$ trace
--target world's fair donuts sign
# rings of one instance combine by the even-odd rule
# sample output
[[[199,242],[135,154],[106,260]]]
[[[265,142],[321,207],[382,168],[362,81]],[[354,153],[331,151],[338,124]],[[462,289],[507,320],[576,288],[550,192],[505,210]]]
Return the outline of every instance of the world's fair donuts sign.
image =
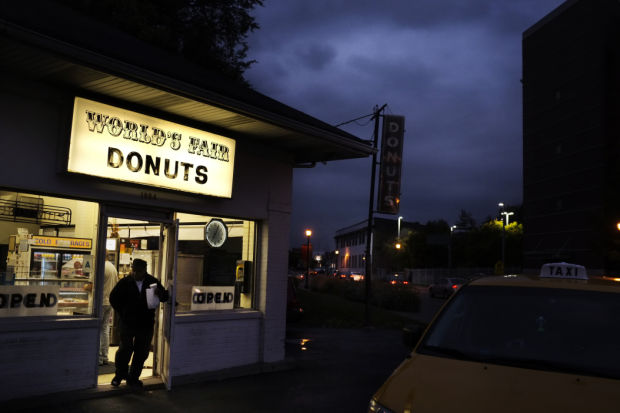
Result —
[[[145,185],[226,198],[231,198],[235,155],[235,140],[219,135],[87,99],[75,97],[67,171],[71,172]]]

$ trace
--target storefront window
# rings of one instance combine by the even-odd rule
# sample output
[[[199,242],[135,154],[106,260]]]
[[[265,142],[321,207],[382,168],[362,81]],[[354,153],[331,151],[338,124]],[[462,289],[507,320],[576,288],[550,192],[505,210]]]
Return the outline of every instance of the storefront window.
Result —
[[[99,211],[97,203],[5,191],[0,191],[0,317],[60,315],[93,315],[93,305],[95,270],[96,243]]]
[[[178,252],[177,259],[177,312],[212,310],[227,310],[239,308],[253,308],[252,298],[254,286],[255,250],[255,222],[245,220],[177,213],[176,216],[179,221]]]

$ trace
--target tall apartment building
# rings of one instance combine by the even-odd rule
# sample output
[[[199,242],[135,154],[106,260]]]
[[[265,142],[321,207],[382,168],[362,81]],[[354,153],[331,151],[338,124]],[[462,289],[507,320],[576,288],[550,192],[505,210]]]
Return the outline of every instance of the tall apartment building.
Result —
[[[620,103],[620,2],[613,0],[568,0],[523,33],[523,134],[524,236],[524,268],[539,268],[542,263],[552,261],[567,261],[585,265],[591,273],[612,273],[620,271],[620,232],[616,226],[620,219]]]

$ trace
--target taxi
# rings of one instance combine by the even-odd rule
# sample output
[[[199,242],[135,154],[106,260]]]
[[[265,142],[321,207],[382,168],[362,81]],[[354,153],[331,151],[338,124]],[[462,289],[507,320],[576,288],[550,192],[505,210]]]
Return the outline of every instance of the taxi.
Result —
[[[515,275],[485,277],[472,281],[462,287],[449,299],[423,333],[409,357],[397,368],[373,396],[369,405],[369,412],[406,412],[410,413],[439,412],[620,412],[620,279],[605,277],[588,277],[583,266],[564,263],[544,264],[537,276]]]

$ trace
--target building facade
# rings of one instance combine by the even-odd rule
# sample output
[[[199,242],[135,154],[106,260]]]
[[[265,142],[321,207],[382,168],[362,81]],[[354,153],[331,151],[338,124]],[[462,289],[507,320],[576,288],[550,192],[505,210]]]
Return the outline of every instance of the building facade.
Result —
[[[400,239],[406,239],[411,231],[419,224],[396,219],[373,217],[371,244],[373,259],[373,279],[391,279],[393,265],[385,254],[386,248],[394,248],[399,238],[399,226],[400,228]],[[337,253],[337,268],[342,271],[365,275],[366,269],[366,248],[368,219],[356,224],[336,230],[335,241]]]
[[[0,282],[0,401],[91,388],[111,382],[97,361],[103,316],[105,260],[112,262],[120,277],[127,276],[133,258],[146,259],[149,271],[170,291],[171,300],[159,306],[147,380],[160,381],[169,387],[223,373],[244,374],[270,368],[284,359],[287,260],[293,167],[307,163],[369,156],[373,149],[355,137],[249,89],[232,84],[186,62],[52,3],[39,2],[33,14],[29,4],[0,5],[0,109],[4,160],[0,166],[0,255],[2,264]]]
[[[620,220],[620,165],[617,161],[620,150],[618,111],[620,91],[620,64],[619,29],[620,3],[610,0],[568,0],[523,33],[523,102],[524,268],[537,269],[545,262],[556,261],[573,262],[584,265],[593,273],[620,271],[620,242],[617,224]]]

